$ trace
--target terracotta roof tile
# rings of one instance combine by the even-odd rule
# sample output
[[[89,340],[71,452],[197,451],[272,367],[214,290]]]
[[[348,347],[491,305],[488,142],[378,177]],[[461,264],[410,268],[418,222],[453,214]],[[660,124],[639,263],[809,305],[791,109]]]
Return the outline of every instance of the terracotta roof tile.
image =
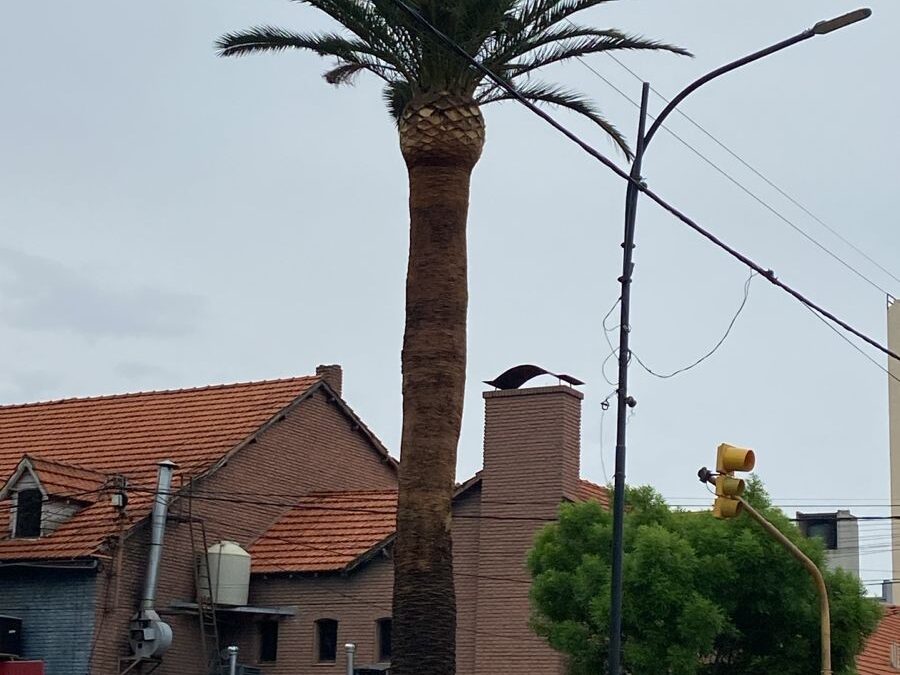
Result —
[[[32,456],[41,480],[72,494],[102,475],[123,474],[135,485],[154,486],[157,462],[167,458],[176,462],[182,475],[195,475],[204,472],[320,380],[316,377],[295,378],[177,390],[70,399],[20,405],[0,406],[0,480],[7,480],[27,452]],[[98,502],[79,512],[50,535],[38,540],[0,540],[0,559],[83,557],[95,553],[106,537],[117,532],[116,511],[105,502]],[[132,494],[128,510],[139,518],[145,515],[150,501],[147,495]],[[0,532],[8,532],[9,501],[0,505]]]
[[[891,659],[892,644],[900,644],[900,607],[894,606],[888,606],[882,619],[876,631],[870,636],[864,649],[857,657],[857,667],[858,675],[896,675],[900,670],[892,666]]]
[[[99,490],[106,482],[109,476],[105,473],[68,464],[45,459],[31,455],[25,455],[43,487],[50,495],[56,495],[74,498],[84,501],[91,502],[96,501]]]
[[[610,506],[609,500],[610,494],[608,489],[585,479],[581,479],[579,483],[579,487],[577,495],[575,495],[577,501],[583,501],[596,500],[602,506],[608,509]]]
[[[362,556],[394,534],[396,527],[396,491],[377,491],[373,492],[343,492],[312,494],[300,500],[297,506],[279,520],[251,546],[252,573],[315,572],[331,572],[344,570]],[[604,508],[610,506],[608,489],[582,479],[576,499],[581,500],[597,499]],[[481,481],[481,472],[457,487],[457,497]]]
[[[374,491],[313,494],[300,500],[297,506],[280,519],[250,547],[253,573],[304,572],[340,571],[394,533],[396,525],[397,491]]]

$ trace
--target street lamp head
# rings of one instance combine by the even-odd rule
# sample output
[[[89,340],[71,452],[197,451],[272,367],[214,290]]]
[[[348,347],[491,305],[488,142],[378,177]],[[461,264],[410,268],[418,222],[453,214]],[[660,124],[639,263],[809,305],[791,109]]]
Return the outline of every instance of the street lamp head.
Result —
[[[872,15],[872,10],[868,8],[861,8],[832,19],[818,22],[812,29],[813,34],[822,35],[835,31],[868,18]]]

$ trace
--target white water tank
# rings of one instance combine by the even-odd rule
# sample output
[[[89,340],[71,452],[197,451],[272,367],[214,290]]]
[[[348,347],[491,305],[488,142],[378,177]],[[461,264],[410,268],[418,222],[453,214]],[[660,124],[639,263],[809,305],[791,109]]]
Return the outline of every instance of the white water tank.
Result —
[[[211,592],[213,604],[242,606],[247,604],[250,578],[251,560],[250,554],[233,541],[222,541],[210,546],[206,556],[200,556],[199,567],[200,594],[209,601]],[[207,575],[207,560],[210,567]]]

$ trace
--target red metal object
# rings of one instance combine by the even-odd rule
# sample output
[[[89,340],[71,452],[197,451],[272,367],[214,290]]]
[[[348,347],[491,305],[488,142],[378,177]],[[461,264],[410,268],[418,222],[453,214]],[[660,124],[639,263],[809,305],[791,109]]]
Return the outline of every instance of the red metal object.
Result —
[[[44,675],[44,661],[10,661],[8,662],[0,662],[0,675]]]

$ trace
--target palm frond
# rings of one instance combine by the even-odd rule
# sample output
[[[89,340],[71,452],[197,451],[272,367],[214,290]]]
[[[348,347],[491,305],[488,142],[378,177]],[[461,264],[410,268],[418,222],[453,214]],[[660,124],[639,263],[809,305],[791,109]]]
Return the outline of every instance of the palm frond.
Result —
[[[614,0],[535,0],[531,2],[527,2],[522,5],[520,10],[521,14],[520,19],[534,34],[548,29],[578,13],[590,8],[613,1]]]
[[[415,54],[410,51],[411,45],[406,40],[400,39],[404,24],[395,24],[387,19],[383,7],[376,7],[371,0],[291,0],[298,3],[310,5],[328,15],[377,52],[392,54],[392,64],[408,78],[414,78],[416,66]]]
[[[391,54],[374,49],[369,45],[357,39],[329,33],[319,34],[303,34],[268,26],[262,26],[239,32],[230,33],[220,37],[216,44],[220,56],[242,56],[260,52],[277,52],[289,49],[298,49],[311,51],[321,56],[331,56],[337,58],[341,64],[352,64],[360,69],[365,69],[385,80],[390,80],[394,74],[399,72],[397,66],[393,63]]]
[[[517,87],[518,93],[526,99],[535,103],[555,106],[571,110],[589,119],[596,124],[608,135],[627,158],[631,159],[632,154],[627,141],[618,129],[604,117],[592,102],[582,94],[553,85],[537,82],[533,82],[521,87]],[[512,94],[502,89],[489,88],[478,99],[479,104],[485,105],[491,103],[515,98]]]
[[[362,64],[354,63],[343,63],[324,73],[323,78],[330,84],[337,86],[345,84],[351,84],[357,75],[362,71],[366,69]]]
[[[507,65],[516,76],[520,76],[551,64],[596,53],[626,50],[651,50],[666,51],[681,55],[692,56],[688,51],[676,46],[612,30],[600,31],[587,28],[567,30],[565,37],[551,36],[549,42],[526,53],[525,58]]]
[[[413,97],[413,93],[412,88],[408,82],[401,80],[395,80],[387,84],[384,89],[382,96],[390,114],[395,121],[398,122],[404,110]]]

